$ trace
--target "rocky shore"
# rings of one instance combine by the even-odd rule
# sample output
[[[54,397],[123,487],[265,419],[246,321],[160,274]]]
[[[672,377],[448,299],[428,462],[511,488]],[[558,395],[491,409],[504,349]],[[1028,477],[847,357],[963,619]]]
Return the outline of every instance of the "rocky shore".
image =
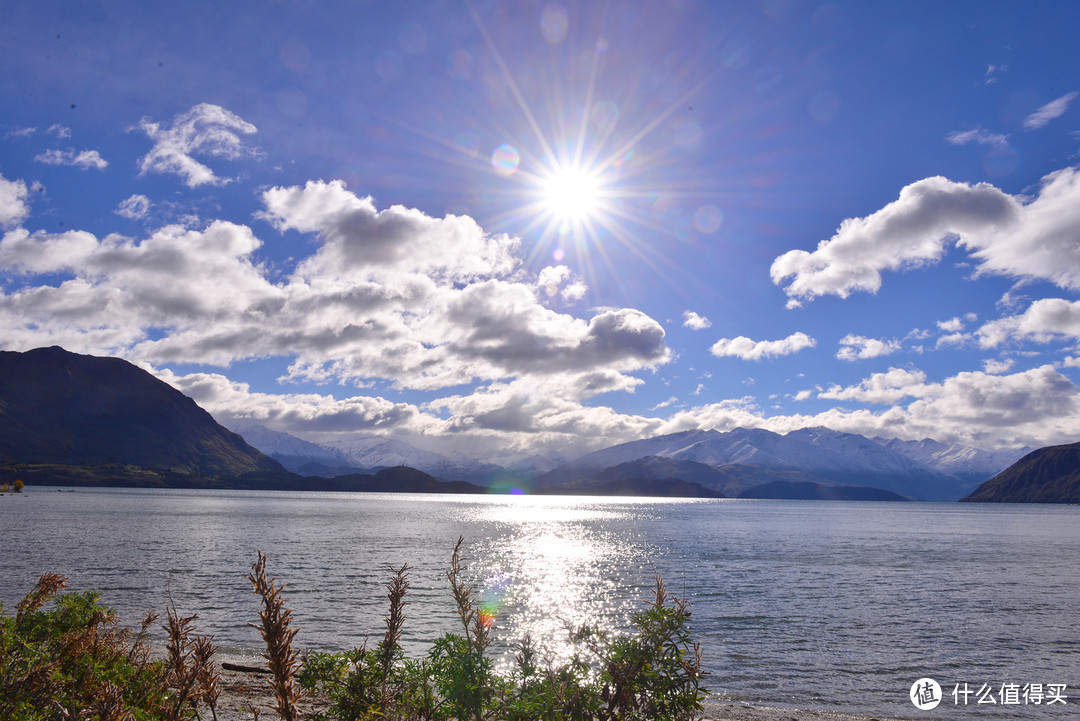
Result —
[[[273,699],[270,693],[266,675],[249,671],[231,670],[223,666],[220,675],[220,695],[217,710],[218,721],[253,721],[256,717],[262,721],[276,721],[277,715],[272,709]],[[710,699],[705,702],[705,721],[882,721],[888,717],[848,714],[826,710],[777,708],[725,701],[720,699]],[[218,661],[229,666],[259,667],[265,665],[259,657],[222,655]],[[328,707],[326,699],[306,698],[301,702],[300,709],[306,714]]]

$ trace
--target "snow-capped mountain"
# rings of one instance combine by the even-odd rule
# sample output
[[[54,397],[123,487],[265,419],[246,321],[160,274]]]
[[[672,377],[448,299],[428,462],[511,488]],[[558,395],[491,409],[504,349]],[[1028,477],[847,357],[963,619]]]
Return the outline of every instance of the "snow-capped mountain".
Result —
[[[243,419],[229,422],[225,424],[228,429],[242,436],[248,444],[278,461],[287,468],[294,471],[308,463],[317,463],[332,467],[349,465],[347,458],[341,453],[304,440],[290,434],[272,430],[254,421]]]
[[[876,437],[872,440],[885,447],[903,454],[928,467],[942,472],[970,478],[980,481],[986,480],[1008,467],[1034,449],[1026,446],[1020,449],[993,452],[956,444],[948,444],[927,438],[920,441],[906,441],[894,438],[890,439]]]
[[[957,500],[971,482],[966,478],[938,469],[863,436],[820,428],[806,428],[783,435],[761,429],[736,429],[728,432],[708,431],[689,431],[630,442],[585,455],[538,478],[538,485],[545,486],[568,482],[610,467],[651,456],[691,461],[718,468],[731,464],[774,470],[796,470],[811,473],[836,483],[872,486],[893,491],[909,497],[937,500]]]
[[[544,453],[526,457],[507,466],[506,470],[509,474],[527,479],[531,479],[548,472],[567,463],[567,459],[556,451],[549,451]]]
[[[464,480],[481,483],[490,476],[503,471],[500,466],[483,463],[456,451],[449,456],[423,450],[403,441],[375,436],[355,436],[348,439],[337,441],[327,444],[330,449],[337,451],[346,457],[348,465],[365,470],[374,470],[403,465],[425,472],[441,480]]]
[[[740,483],[754,480],[746,468],[805,473],[836,483],[879,487],[911,497],[932,500],[956,500],[1027,453],[1032,449],[993,452],[930,440],[912,441],[867,437],[820,428],[805,428],[782,435],[763,429],[736,429],[728,432],[694,430],[639,440],[606,448],[568,462],[555,451],[528,457],[505,467],[479,461],[458,451],[445,455],[421,449],[403,441],[377,436],[358,436],[324,445],[311,443],[286,433],[276,432],[250,421],[238,421],[228,426],[254,447],[291,469],[301,471],[312,462],[332,469],[351,468],[366,472],[405,465],[444,480],[463,480],[486,485],[509,476],[535,480],[538,487],[548,487],[577,480],[610,468],[650,457],[694,462],[717,469],[739,466]]]

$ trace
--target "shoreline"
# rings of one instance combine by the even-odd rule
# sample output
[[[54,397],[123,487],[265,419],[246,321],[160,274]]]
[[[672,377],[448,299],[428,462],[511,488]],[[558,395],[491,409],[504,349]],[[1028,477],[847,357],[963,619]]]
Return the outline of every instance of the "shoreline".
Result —
[[[220,673],[217,721],[251,721],[255,718],[251,710],[252,705],[258,710],[260,719],[271,721],[278,718],[272,707],[273,699],[265,674],[247,671],[223,670],[222,663],[265,668],[265,661],[259,653],[220,653],[215,656]],[[704,701],[703,721],[900,721],[903,717],[857,714],[814,708],[785,708],[710,697]],[[305,719],[312,711],[325,710],[330,704],[323,698],[303,698],[299,706]]]

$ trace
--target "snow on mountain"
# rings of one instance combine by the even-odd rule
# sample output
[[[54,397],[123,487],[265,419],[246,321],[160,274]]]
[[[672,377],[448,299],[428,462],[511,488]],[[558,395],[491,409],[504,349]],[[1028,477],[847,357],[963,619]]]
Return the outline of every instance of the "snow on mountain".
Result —
[[[804,441],[816,448],[831,454],[831,463],[822,466],[821,470],[843,470],[850,473],[867,472],[896,475],[916,475],[925,473],[928,469],[925,465],[901,453],[883,446],[861,435],[841,432],[819,427],[798,429],[787,434],[784,439]],[[813,466],[804,466],[813,471]]]
[[[355,436],[348,439],[333,442],[327,445],[346,456],[348,465],[362,469],[371,470],[404,465],[427,473],[441,480],[463,480],[483,483],[486,478],[503,470],[500,466],[481,462],[457,451],[448,456],[421,449],[403,441],[375,436]]]
[[[511,475],[528,479],[534,478],[567,463],[567,459],[556,451],[549,451],[544,453],[530,456],[515,462],[506,467],[506,471]]]
[[[689,431],[630,442],[585,455],[540,477],[538,481],[541,486],[556,485],[574,480],[613,466],[651,456],[696,462],[717,468],[731,464],[780,471],[799,471],[811,473],[836,483],[863,485],[887,489],[910,497],[937,500],[957,500],[963,493],[966,479],[938,470],[862,436],[819,428],[802,429],[782,435],[763,429],[740,429],[727,432],[710,431]]]
[[[249,445],[276,459],[288,468],[294,468],[307,462],[316,462],[331,466],[347,465],[347,459],[338,452],[304,440],[287,433],[275,431],[253,421],[245,419],[228,422],[226,428],[242,436]]]
[[[354,436],[350,438],[331,442],[326,445],[347,458],[348,465],[363,469],[393,467],[403,465],[427,472],[426,468],[436,465],[450,463],[449,459],[439,454],[423,450],[402,441],[378,436]]]
[[[732,463],[776,469],[796,469],[814,472],[827,471],[851,474],[864,472],[906,475],[927,472],[926,468],[909,458],[858,435],[837,432],[822,428],[804,429],[783,435],[766,430],[741,428],[722,433],[716,430],[683,432],[622,444],[586,455],[567,465],[582,471],[600,469],[650,456],[656,456],[697,462],[716,467]]]
[[[966,477],[988,479],[1008,467],[1033,450],[1026,446],[1020,449],[993,452],[956,444],[948,444],[927,438],[920,441],[906,441],[894,438],[890,439],[875,437],[873,441],[887,448],[903,454],[924,465],[937,471]]]

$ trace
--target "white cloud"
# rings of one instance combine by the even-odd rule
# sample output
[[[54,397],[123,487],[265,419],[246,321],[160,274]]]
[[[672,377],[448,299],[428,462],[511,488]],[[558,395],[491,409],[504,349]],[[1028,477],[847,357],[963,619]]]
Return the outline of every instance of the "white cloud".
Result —
[[[678,402],[678,398],[675,396],[670,396],[668,399],[659,403],[649,409],[651,411],[655,411],[664,408],[668,407]]]
[[[75,166],[84,170],[92,168],[99,170],[103,170],[108,166],[108,162],[104,160],[96,150],[87,150],[77,151],[73,149],[62,150],[52,149],[35,156],[34,160],[40,162],[51,165]]]
[[[700,382],[692,393],[694,396],[700,395],[706,390],[706,386]]]
[[[25,127],[8,131],[4,136],[5,139],[12,138],[27,138],[35,134],[37,131],[37,127]]]
[[[359,197],[347,190],[341,181],[310,181],[303,187],[275,187],[263,193],[267,211],[261,215],[280,230],[294,229],[306,233],[317,233],[323,242],[316,254],[306,259],[298,266],[297,276],[301,278],[345,278],[376,275],[384,276],[388,272],[423,273],[439,279],[461,280],[489,276],[503,277],[518,267],[519,239],[503,234],[487,235],[471,217],[450,215],[442,219],[430,217],[418,210],[395,206],[378,212],[371,197]]]
[[[850,334],[838,341],[841,347],[836,356],[839,360],[850,361],[873,358],[891,354],[901,349],[901,343],[897,340],[881,340]]]
[[[1080,301],[1071,302],[1060,298],[1050,298],[1034,301],[1023,314],[1006,317],[986,323],[976,331],[981,348],[990,348],[999,346],[1007,342],[1029,340],[1044,343],[1063,338],[1080,339]]]
[[[936,324],[940,330],[953,333],[958,332],[964,329],[965,325],[964,321],[960,317],[955,317],[946,321],[937,321]]]
[[[71,134],[70,128],[57,123],[50,125],[46,132],[54,135],[60,140],[70,138]]]
[[[710,352],[717,357],[732,356],[745,360],[760,360],[766,357],[786,356],[816,345],[816,340],[802,332],[796,332],[783,339],[774,341],[754,341],[744,336],[740,336],[732,339],[723,338],[718,341],[710,348]]]
[[[581,299],[588,290],[587,286],[573,275],[568,267],[561,265],[557,266],[548,266],[542,269],[537,279],[537,288],[549,297],[560,297],[567,302],[574,302]]]
[[[991,132],[979,127],[965,131],[956,131],[949,133],[946,137],[947,142],[956,145],[964,145],[973,143],[998,147],[1004,147],[1008,145],[1008,136],[1003,134]]]
[[[144,117],[138,125],[155,143],[151,151],[139,160],[140,175],[148,172],[179,175],[188,187],[194,188],[204,184],[219,185],[227,183],[229,179],[219,177],[208,167],[192,156],[205,156],[232,160],[254,155],[254,151],[245,145],[240,135],[256,134],[256,127],[220,106],[202,103],[175,117],[168,127]]]
[[[341,432],[360,433],[367,431],[414,427],[422,414],[415,405],[394,402],[378,397],[356,396],[338,400],[329,395],[309,394],[272,394],[252,392],[248,384],[235,382],[220,374],[210,373],[196,373],[179,376],[169,370],[143,366],[158,377],[190,397],[221,421],[248,419],[273,426],[284,427],[307,436],[330,435]]]
[[[29,215],[29,207],[27,201],[29,193],[25,184],[22,180],[8,181],[0,174],[0,227],[8,227],[16,225],[24,220]]]
[[[861,402],[877,404],[894,404],[907,397],[922,398],[933,394],[933,387],[926,384],[926,374],[918,370],[908,370],[897,368],[890,368],[887,372],[874,374],[857,385],[844,388],[834,385],[818,394],[819,398],[835,400],[853,400]]]
[[[775,284],[791,279],[784,291],[793,298],[808,300],[828,293],[844,297],[855,291],[877,292],[881,285],[881,271],[902,269],[937,262],[952,241],[968,249],[978,263],[976,273],[1048,280],[1068,289],[1080,289],[1080,246],[1072,241],[1080,230],[1080,169],[1069,168],[1044,176],[1038,195],[1032,199],[1011,196],[988,184],[969,185],[932,177],[904,187],[899,199],[867,217],[845,220],[833,238],[821,242],[815,251],[792,250],[776,258],[770,271]]]
[[[1042,106],[1024,120],[1023,126],[1027,129],[1037,129],[1046,126],[1050,121],[1059,117],[1065,113],[1072,101],[1076,99],[1080,93],[1074,91],[1066,94]]]
[[[957,332],[940,336],[937,340],[935,346],[938,349],[949,346],[960,346],[964,345],[970,341],[972,337],[969,333]]]
[[[134,194],[122,201],[114,212],[116,214],[129,219],[138,219],[144,217],[150,208],[151,203],[147,196],[139,194]]]
[[[983,361],[983,369],[987,374],[998,375],[1005,373],[1012,369],[1015,363],[1014,359],[987,359]]]
[[[709,319],[695,312],[687,310],[683,314],[684,319],[683,326],[691,328],[693,330],[700,330],[709,328],[712,324]]]
[[[1041,446],[1074,442],[1080,425],[1080,389],[1049,365],[1010,375],[994,375],[981,372],[964,372],[938,383],[928,383],[922,371],[893,369],[848,388],[832,387],[820,396],[890,406],[882,411],[836,408],[812,415],[765,416],[750,398],[723,402],[678,411],[660,425],[656,433],[713,428],[723,431],[738,427],[765,428],[781,434],[804,427],[822,426],[845,432],[918,440],[928,437],[983,448],[1014,448],[1024,445]]]
[[[378,213],[369,199],[360,199],[337,184],[316,184],[312,199],[303,187],[267,191],[268,216],[280,226],[318,233],[320,244],[285,280],[275,281],[254,256],[262,244],[248,227],[216,220],[201,230],[168,225],[141,242],[115,235],[100,239],[81,231],[53,234],[15,229],[0,240],[0,267],[25,276],[60,273],[76,276],[58,285],[27,286],[0,298],[0,336],[23,348],[64,340],[63,345],[77,351],[113,353],[159,365],[180,362],[225,366],[247,358],[277,356],[293,359],[283,379],[361,385],[372,379],[388,379],[398,387],[430,390],[473,382],[527,379],[534,385],[547,378],[572,378],[560,392],[566,398],[633,389],[640,381],[627,374],[656,367],[671,360],[661,325],[635,309],[602,308],[583,319],[545,307],[540,283],[523,270],[516,238],[485,234],[472,219],[450,216],[439,220],[398,206]]]

